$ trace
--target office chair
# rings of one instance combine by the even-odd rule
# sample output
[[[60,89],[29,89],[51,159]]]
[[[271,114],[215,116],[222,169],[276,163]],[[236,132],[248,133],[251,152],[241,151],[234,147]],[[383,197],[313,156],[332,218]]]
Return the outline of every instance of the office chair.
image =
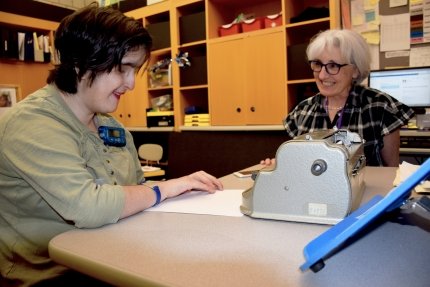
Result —
[[[143,144],[139,146],[138,150],[138,154],[141,159],[141,163],[142,163],[148,166],[154,164],[161,165],[160,160],[162,159],[163,153],[163,148],[161,145],[155,144]]]
[[[139,161],[143,164],[142,169],[144,173],[144,178],[157,177],[159,178],[165,175],[165,171],[159,167],[152,166],[153,164],[160,165],[167,165],[167,162],[159,162],[162,158],[163,154],[163,149],[161,145],[155,144],[142,144],[138,149],[138,156],[142,159]]]

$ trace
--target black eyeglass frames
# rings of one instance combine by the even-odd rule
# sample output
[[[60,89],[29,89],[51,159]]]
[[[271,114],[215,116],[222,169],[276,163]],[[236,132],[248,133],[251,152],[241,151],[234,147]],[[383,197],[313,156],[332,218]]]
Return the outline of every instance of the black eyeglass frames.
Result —
[[[324,64],[319,61],[315,60],[312,60],[308,62],[313,72],[320,72],[322,69],[324,67],[327,73],[331,75],[337,75],[342,67],[349,65],[351,64],[340,64],[333,62],[331,62]]]

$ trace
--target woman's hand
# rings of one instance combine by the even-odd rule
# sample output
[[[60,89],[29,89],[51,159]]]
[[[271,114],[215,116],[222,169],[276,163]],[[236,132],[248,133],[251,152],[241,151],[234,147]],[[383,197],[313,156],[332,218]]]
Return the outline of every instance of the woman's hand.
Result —
[[[177,196],[187,191],[196,190],[205,191],[209,193],[214,193],[218,190],[222,190],[223,186],[220,180],[209,174],[203,171],[199,171],[189,175],[169,180],[156,182],[156,184],[159,188],[161,196],[160,200]],[[120,218],[126,217],[141,211],[154,205],[156,198],[155,192],[151,191],[150,185],[142,184],[143,185],[127,186],[122,186],[125,194],[125,203],[123,211]]]
[[[214,193],[218,190],[222,190],[223,186],[220,180],[209,174],[203,171],[199,171],[189,175],[178,178],[160,182],[157,183],[161,191],[162,199],[174,197],[188,191],[195,190],[205,191],[209,193]]]
[[[265,158],[267,159],[261,160],[260,164],[267,166],[270,166],[275,165],[275,158],[269,159],[271,158]]]

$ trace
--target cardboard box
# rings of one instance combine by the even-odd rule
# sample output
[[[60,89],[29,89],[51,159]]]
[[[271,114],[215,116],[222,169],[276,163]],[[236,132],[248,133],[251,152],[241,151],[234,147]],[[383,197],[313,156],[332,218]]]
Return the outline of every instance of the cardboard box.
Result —
[[[280,13],[272,15],[267,15],[264,19],[264,24],[265,28],[270,28],[277,27],[282,25],[282,14]]]
[[[229,24],[223,25],[220,27],[219,28],[219,36],[225,36],[237,34],[242,32],[241,24],[239,23],[232,23],[234,24]]]
[[[197,13],[186,15],[179,18],[180,38],[180,44],[188,43],[196,41],[204,40],[206,39],[205,22],[205,11]]]
[[[263,29],[265,24],[264,23],[264,19],[262,18],[252,18],[254,19],[244,20],[245,21],[241,23],[242,28],[242,32],[247,32]]]

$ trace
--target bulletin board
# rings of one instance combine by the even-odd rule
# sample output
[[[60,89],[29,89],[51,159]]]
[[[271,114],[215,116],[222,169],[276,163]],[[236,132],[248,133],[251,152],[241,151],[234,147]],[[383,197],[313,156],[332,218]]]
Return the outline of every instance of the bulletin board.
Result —
[[[361,34],[370,45],[372,56],[372,70],[405,67],[430,66],[430,0],[346,0],[342,1],[342,11],[343,27],[355,30]],[[350,15],[346,15],[349,11]]]

